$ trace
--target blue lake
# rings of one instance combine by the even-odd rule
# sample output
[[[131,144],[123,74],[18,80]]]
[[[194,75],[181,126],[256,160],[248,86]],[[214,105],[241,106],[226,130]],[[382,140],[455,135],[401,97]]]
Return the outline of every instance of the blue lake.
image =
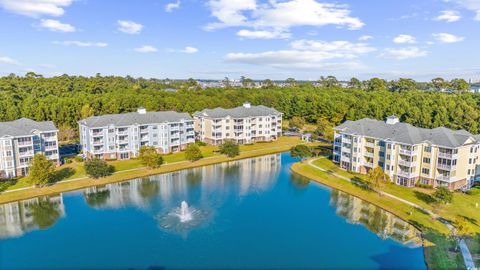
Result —
[[[292,174],[289,168],[295,160],[285,153],[187,170],[47,197],[0,205],[0,269],[225,269],[426,269],[419,232],[408,224],[388,213],[355,197],[325,187]],[[189,205],[184,205],[183,215],[180,206],[183,200]]]

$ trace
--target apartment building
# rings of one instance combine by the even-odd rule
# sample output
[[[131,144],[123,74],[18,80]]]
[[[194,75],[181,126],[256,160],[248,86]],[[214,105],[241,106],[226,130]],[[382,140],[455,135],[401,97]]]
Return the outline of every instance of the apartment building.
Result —
[[[242,106],[230,109],[217,108],[213,109],[208,109],[194,113],[195,129],[198,139],[209,144],[218,145],[222,143],[226,140],[232,140],[239,144],[245,144],[263,141],[270,141],[275,140],[281,135],[282,119],[282,114],[275,109],[263,106],[251,106],[248,102]]]
[[[418,183],[431,185],[435,187],[445,186],[453,190],[470,187],[480,174],[480,162],[479,158],[480,136],[472,134],[464,130],[453,130],[443,127],[431,129],[419,128],[406,123],[401,123],[397,117],[391,115],[385,122],[366,118],[356,121],[347,121],[335,128],[333,152],[333,161],[339,164],[343,169],[364,174],[376,167],[381,167],[391,178],[396,184],[409,187],[414,186]]]
[[[159,152],[164,154],[179,151],[186,148],[187,144],[195,142],[194,122],[189,114],[185,113],[180,113],[172,111],[156,112],[148,112],[143,108],[139,108],[136,112],[121,114],[115,114],[91,117],[84,120],[79,121],[80,139],[83,153],[86,158],[115,159],[127,159],[138,156],[139,152],[141,146],[154,146]]]
[[[24,118],[9,122],[4,122],[0,123],[0,178],[11,178],[19,176],[24,176],[28,174],[29,166],[34,155],[40,153],[44,154],[48,159],[53,161],[57,164],[59,164],[58,142],[57,135],[58,131],[53,122],[39,122]]]

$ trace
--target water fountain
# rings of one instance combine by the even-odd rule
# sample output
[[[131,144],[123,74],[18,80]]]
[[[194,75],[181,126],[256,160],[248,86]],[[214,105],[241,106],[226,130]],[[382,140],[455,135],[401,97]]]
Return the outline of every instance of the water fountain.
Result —
[[[191,210],[190,210],[187,202],[186,201],[182,201],[181,204],[181,206],[178,213],[177,214],[180,219],[180,222],[183,223],[191,221],[193,219]]]

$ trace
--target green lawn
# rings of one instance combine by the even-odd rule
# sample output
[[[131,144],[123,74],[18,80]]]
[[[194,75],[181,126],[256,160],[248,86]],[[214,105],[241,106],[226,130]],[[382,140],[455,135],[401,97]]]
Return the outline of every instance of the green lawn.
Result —
[[[241,155],[250,153],[254,156],[257,155],[268,154],[278,150],[285,151],[290,147],[303,142],[297,137],[281,137],[276,141],[268,142],[264,142],[248,145],[244,145],[240,146],[240,151]],[[73,161],[72,163],[63,165],[57,168],[57,171],[65,171],[71,169],[71,173],[65,176],[62,180],[69,180],[81,178],[85,178],[86,174],[83,166],[83,162],[79,162]],[[121,172],[144,167],[138,159],[129,159],[131,160],[109,161],[109,163],[115,167],[116,172]],[[186,160],[184,152],[175,153],[164,155],[164,161],[168,164],[181,162],[185,162]],[[202,146],[200,148],[205,159],[223,156],[215,152],[219,148],[215,146]],[[10,186],[7,190],[13,190],[32,186],[28,177],[19,178],[15,185]]]
[[[393,184],[390,184],[384,187],[383,191],[410,201],[434,212],[443,217],[451,221],[454,221],[457,215],[462,215],[472,222],[472,226],[476,232],[480,233],[480,208],[475,208],[475,203],[480,204],[480,193],[477,188],[470,194],[466,194],[459,192],[455,192],[453,202],[447,205],[439,205],[434,203],[431,194],[435,191],[433,190],[417,188],[409,188]],[[365,175],[351,173],[341,169],[330,160],[325,158],[314,161],[314,164],[337,174],[351,178],[358,177],[366,181],[367,179]]]

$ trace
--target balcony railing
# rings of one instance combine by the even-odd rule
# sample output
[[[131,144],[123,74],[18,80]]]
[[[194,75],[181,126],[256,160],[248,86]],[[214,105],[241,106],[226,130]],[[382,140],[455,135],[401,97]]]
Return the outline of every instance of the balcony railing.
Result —
[[[404,149],[400,149],[399,152],[401,154],[411,156],[416,154],[416,151]]]
[[[19,152],[19,155],[20,157],[31,156],[34,154],[33,150],[31,151]]]
[[[412,178],[416,176],[415,175],[414,173],[398,170],[400,171],[397,171],[397,175],[400,176],[408,178]]]
[[[45,146],[45,150],[48,150],[46,151],[51,150],[56,150],[57,149],[57,145],[48,145],[50,146]]]
[[[352,142],[352,140],[351,139],[343,138],[342,139],[342,143],[344,143],[351,144]]]
[[[341,159],[342,161],[349,162],[351,161],[351,158],[350,157],[342,156]]]
[[[372,158],[374,157],[374,152],[364,152],[364,156]]]
[[[455,159],[457,158],[457,154],[450,153],[440,152],[438,153],[438,157],[442,158],[451,159]]]
[[[375,143],[371,142],[365,142],[365,147],[374,148],[375,147]]]
[[[95,145],[104,144],[104,141],[103,140],[99,140],[97,141],[93,141],[94,146]]]
[[[116,134],[121,136],[124,135],[128,135],[128,131],[117,131],[117,133]]]
[[[435,178],[438,180],[445,181],[449,181],[451,180],[451,176],[447,175],[437,175]]]
[[[455,169],[456,166],[455,165],[451,165],[438,163],[437,165],[437,169],[440,169],[450,171],[454,169]]]
[[[29,146],[33,144],[33,141],[19,141],[18,144],[20,146]]]
[[[405,160],[401,160],[401,158],[398,162],[399,164],[405,166],[410,167],[414,166],[414,162]]]
[[[363,162],[363,165],[367,167],[373,168],[374,167],[374,163],[368,162]]]

